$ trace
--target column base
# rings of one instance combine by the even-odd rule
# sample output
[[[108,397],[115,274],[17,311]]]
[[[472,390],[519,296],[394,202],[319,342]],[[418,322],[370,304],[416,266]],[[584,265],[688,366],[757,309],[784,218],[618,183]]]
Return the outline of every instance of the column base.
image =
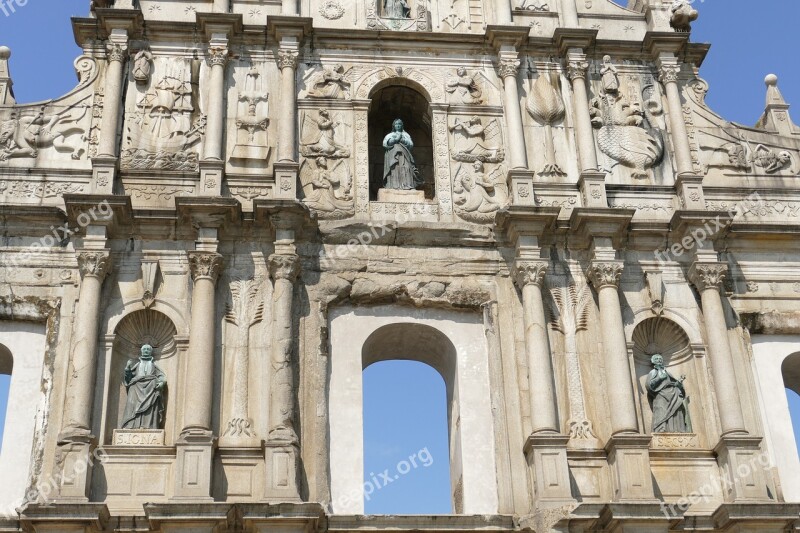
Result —
[[[80,504],[89,502],[94,461],[93,453],[97,446],[96,438],[92,435],[79,435],[75,434],[67,437],[60,437],[56,456],[56,463],[60,466],[59,493],[53,500],[57,503],[68,503]]]
[[[675,185],[684,210],[698,210],[705,211],[706,207],[702,183],[704,177],[687,174],[677,176]]]
[[[184,501],[209,502],[213,501],[212,492],[212,472],[214,449],[216,444],[214,436],[210,431],[195,430],[184,432],[176,443],[176,462],[174,495],[170,500],[175,501]]]
[[[297,184],[299,168],[298,164],[294,162],[275,162],[273,165],[275,181],[274,197],[277,199],[297,199]]]
[[[658,501],[655,497],[649,458],[649,448],[652,437],[648,435],[634,434],[619,434],[611,437],[605,447],[611,469],[614,490],[613,501],[621,503],[657,503]]]
[[[118,160],[116,157],[98,156],[92,159],[92,171],[91,194],[109,195],[113,194],[114,183],[118,172]]]
[[[769,457],[761,451],[760,446],[762,438],[744,435],[724,435],[713,450],[717,455],[718,463],[723,472],[724,479],[721,480],[724,500],[729,503],[746,503],[775,501],[769,497],[765,467],[769,465]]]
[[[200,172],[200,183],[197,191],[197,195],[202,196],[221,196],[222,184],[224,177],[225,161],[204,160],[199,162]]]
[[[597,172],[583,171],[578,181],[578,185],[582,198],[584,207],[603,208],[609,207],[605,185],[605,174],[601,172]]]
[[[265,501],[272,502],[301,502],[298,485],[299,459],[299,450],[298,445],[281,441],[268,441],[265,445],[265,464],[266,470]]]
[[[524,449],[531,479],[531,485],[534,489],[534,508],[533,512],[544,507],[559,507],[575,504],[572,494],[567,457],[567,444],[569,440],[568,436],[554,433],[546,434],[532,434],[526,441]]]
[[[533,183],[534,183],[534,172],[526,170],[512,169],[508,173],[507,181],[510,186],[512,201],[512,205],[527,205],[532,206],[536,205]]]

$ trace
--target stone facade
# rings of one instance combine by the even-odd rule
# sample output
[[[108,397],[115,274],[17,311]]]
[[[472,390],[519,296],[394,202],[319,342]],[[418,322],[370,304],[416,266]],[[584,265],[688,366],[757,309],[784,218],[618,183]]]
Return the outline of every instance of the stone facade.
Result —
[[[15,105],[7,48],[0,49],[0,371],[12,373],[10,425],[3,448],[2,531],[161,531],[165,532],[421,530],[474,531],[783,531],[800,529],[800,470],[782,386],[800,386],[798,234],[800,135],[773,76],[768,77],[765,114],[753,128],[726,122],[704,103],[709,87],[697,74],[709,48],[688,38],[696,12],[686,0],[631,0],[627,10],[608,0],[345,1],[341,0],[94,0],[89,17],[72,19],[83,54],[75,63],[79,84],[67,95],[40,105]],[[363,517],[360,372],[368,363],[412,356],[437,368],[448,387],[453,517]],[[147,428],[123,428],[130,369],[146,343],[165,382]],[[413,138],[419,191],[381,190],[382,138],[399,117]],[[653,396],[659,394],[659,415],[681,412],[683,432],[654,433]]]

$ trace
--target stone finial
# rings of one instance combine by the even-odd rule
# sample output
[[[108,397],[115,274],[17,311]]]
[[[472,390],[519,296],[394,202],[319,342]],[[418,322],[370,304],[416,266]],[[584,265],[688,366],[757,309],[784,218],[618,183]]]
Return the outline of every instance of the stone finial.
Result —
[[[15,104],[15,101],[12,88],[13,84],[10,74],[8,62],[11,56],[11,49],[5,46],[0,46],[0,105],[11,105]]]
[[[778,86],[778,77],[774,74],[770,74],[765,77],[765,84],[767,88],[765,111],[757,123],[755,127],[764,130],[776,132],[783,135],[790,135],[796,132],[797,128],[792,121],[789,112],[790,105],[785,100]]]

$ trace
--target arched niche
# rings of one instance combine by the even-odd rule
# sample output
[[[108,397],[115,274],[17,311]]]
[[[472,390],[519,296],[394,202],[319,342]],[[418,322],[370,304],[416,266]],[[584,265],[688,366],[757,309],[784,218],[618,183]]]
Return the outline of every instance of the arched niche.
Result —
[[[123,381],[124,369],[128,361],[138,359],[142,344],[152,345],[154,361],[167,375],[167,384],[163,391],[163,396],[166,409],[164,424],[168,442],[173,432],[175,421],[175,408],[170,401],[169,395],[175,396],[178,375],[180,371],[177,344],[175,338],[177,331],[173,322],[164,313],[148,309],[133,312],[123,317],[116,326],[108,372],[107,396],[104,443],[111,444],[114,430],[120,428],[127,398],[127,394]]]
[[[368,114],[368,138],[370,189],[370,200],[377,200],[378,190],[383,186],[384,156],[383,139],[392,129],[393,122],[398,118],[403,121],[405,130],[411,136],[414,146],[412,152],[423,183],[418,189],[423,190],[427,199],[435,198],[435,182],[433,140],[432,130],[433,116],[430,104],[430,97],[424,87],[418,83],[406,78],[391,78],[375,85],[370,93],[370,104]]]
[[[328,399],[330,440],[331,490],[333,512],[337,514],[363,514],[364,453],[363,432],[363,369],[376,362],[388,360],[413,360],[428,364],[439,372],[445,381],[448,401],[449,437],[452,503],[457,514],[496,514],[498,506],[494,432],[489,383],[488,353],[482,318],[479,314],[437,310],[413,309],[394,306],[378,306],[367,308],[339,307],[330,312],[330,346],[331,368]]]
[[[646,387],[647,376],[652,369],[651,357],[656,354],[662,354],[667,371],[677,379],[686,376],[684,386],[689,399],[689,411],[694,433],[706,435],[704,429],[713,423],[709,416],[712,410],[704,407],[705,399],[704,373],[701,366],[696,364],[689,337],[681,326],[669,319],[662,317],[652,317],[644,320],[637,324],[632,334],[633,354],[644,430],[648,433],[652,433],[652,412]],[[696,448],[700,442],[687,440],[685,444]]]

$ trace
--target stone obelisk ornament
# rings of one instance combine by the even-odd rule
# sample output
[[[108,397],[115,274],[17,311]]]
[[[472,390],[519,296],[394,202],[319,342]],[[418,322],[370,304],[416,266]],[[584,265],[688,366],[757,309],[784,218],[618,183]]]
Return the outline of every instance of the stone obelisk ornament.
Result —
[[[130,360],[125,367],[123,382],[127,391],[127,400],[121,429],[160,429],[163,421],[164,406],[163,395],[163,390],[166,384],[166,374],[153,362],[153,347],[146,344],[141,347],[141,354],[138,360]]]
[[[652,433],[692,433],[692,427],[688,407],[689,399],[685,391],[683,383],[687,377],[683,376],[679,379],[674,378],[665,368],[663,356],[659,354],[654,354],[651,359],[653,367],[647,378],[646,387],[653,417],[652,424]]]
[[[414,146],[410,135],[404,129],[403,120],[397,119],[393,123],[393,131],[386,135],[383,142],[383,146],[385,150],[384,175],[383,184],[385,188],[397,190],[414,190],[421,183],[411,150]]]

